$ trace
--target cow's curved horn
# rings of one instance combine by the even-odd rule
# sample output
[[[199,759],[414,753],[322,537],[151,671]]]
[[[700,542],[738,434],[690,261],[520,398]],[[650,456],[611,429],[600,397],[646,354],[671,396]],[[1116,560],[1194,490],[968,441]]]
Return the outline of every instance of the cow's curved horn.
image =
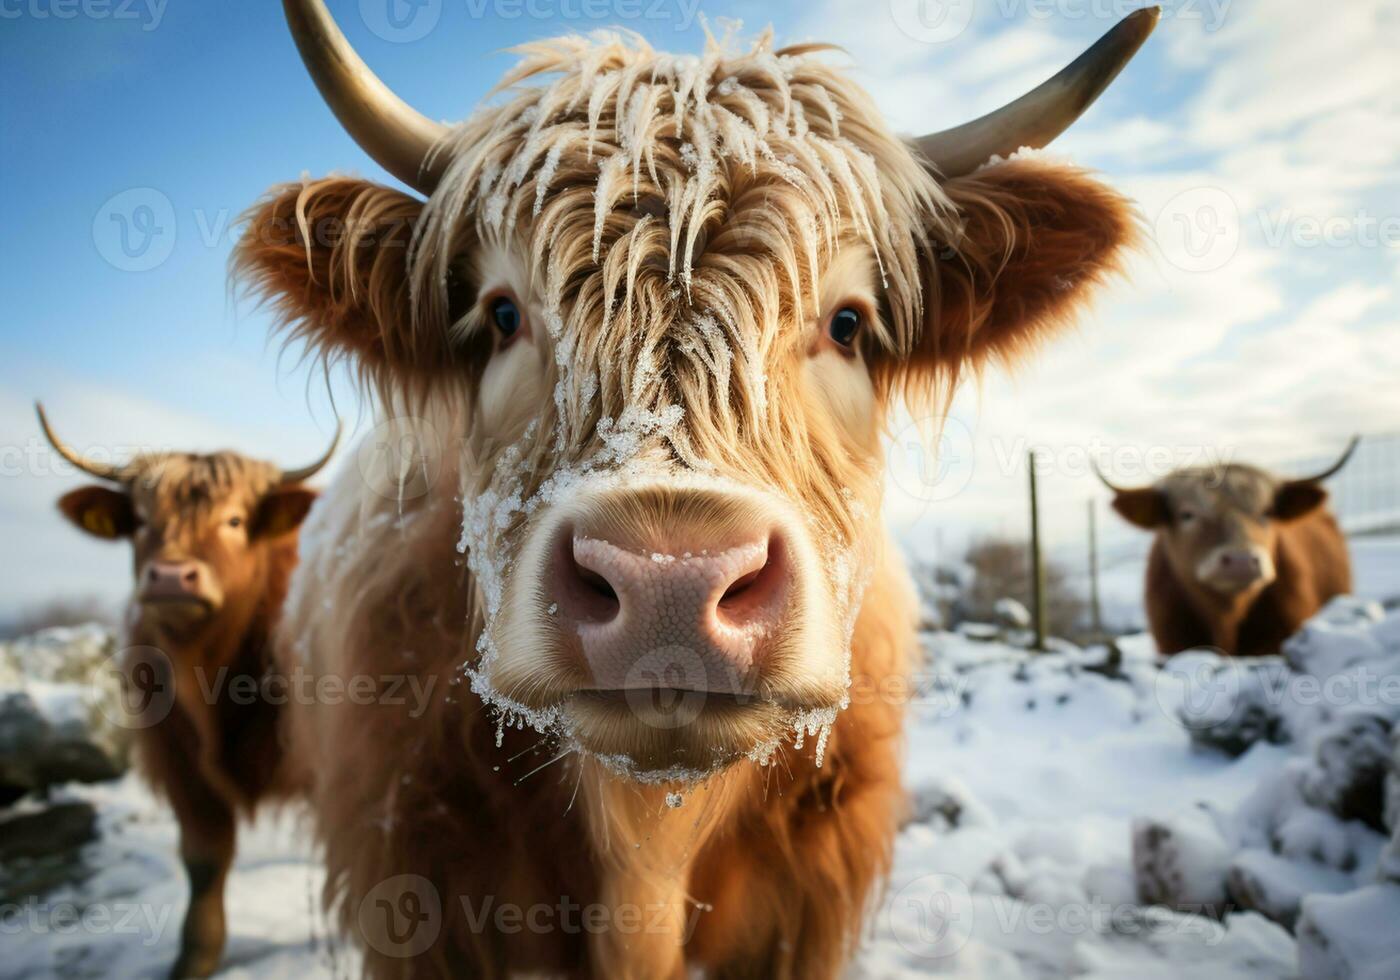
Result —
[[[1103,473],[1098,464],[1097,460],[1090,458],[1090,464],[1094,473],[1103,485],[1114,493],[1119,494],[1131,493],[1133,488],[1122,487],[1114,484]]]
[[[395,95],[368,67],[350,45],[321,0],[284,0],[284,13],[304,64],[322,95],[349,135],[377,162],[404,183],[428,196],[435,189],[447,160],[443,160],[436,166],[428,166],[431,151],[448,130],[446,125],[427,118]]]
[[[125,481],[125,473],[122,467],[109,464],[95,463],[85,459],[56,435],[49,422],[42,404],[36,401],[35,406],[39,422],[46,438],[53,448],[67,461],[82,471],[100,479],[121,483]]]
[[[967,175],[995,156],[1009,156],[1024,147],[1039,149],[1049,144],[1082,115],[1128,63],[1154,29],[1160,17],[1160,7],[1140,9],[1122,20],[1066,68],[1022,97],[971,122],[917,139],[917,146],[943,177]]]
[[[306,481],[322,469],[330,460],[338,446],[342,432],[342,425],[338,420],[335,434],[329,447],[321,457],[307,466],[282,472],[280,483],[285,486]]]
[[[1358,445],[1361,437],[1355,434],[1351,439],[1341,456],[1332,466],[1313,476],[1300,478],[1291,482],[1308,483],[1319,483],[1334,475],[1344,467],[1350,459]]]

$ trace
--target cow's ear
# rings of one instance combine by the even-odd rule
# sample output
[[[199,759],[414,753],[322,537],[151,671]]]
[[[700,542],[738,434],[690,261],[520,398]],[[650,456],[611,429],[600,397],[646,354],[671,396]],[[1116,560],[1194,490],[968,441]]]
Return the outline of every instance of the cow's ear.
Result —
[[[430,369],[451,358],[447,330],[416,327],[410,304],[409,253],[424,203],[399,191],[366,181],[343,178],[328,178],[276,187],[244,216],[245,227],[233,254],[234,274],[260,298],[270,304],[292,336],[303,340],[329,361],[349,356],[363,372],[373,377],[386,370],[412,374]]]
[[[94,536],[106,539],[117,539],[130,536],[139,524],[131,497],[125,493],[102,486],[94,485],[79,488],[64,495],[58,501],[59,509],[69,521],[82,530]]]
[[[931,230],[931,247],[924,261],[923,278],[925,317],[911,368],[933,375],[933,381],[954,382],[964,366],[975,370],[989,361],[1010,362],[1046,336],[1071,322],[1097,287],[1119,268],[1126,252],[1139,235],[1131,203],[1084,170],[1027,155],[988,166],[972,174],[948,180],[942,186],[957,211],[955,232]],[[934,222],[944,228],[946,218]]]
[[[1313,480],[1284,482],[1276,491],[1271,509],[1271,516],[1281,521],[1290,521],[1306,516],[1324,504],[1328,497],[1326,489]]]
[[[1170,508],[1164,495],[1159,491],[1151,487],[1117,491],[1111,505],[1124,519],[1143,529],[1152,530],[1165,525],[1170,522]]]
[[[293,486],[284,488],[275,488],[263,497],[254,512],[249,529],[249,539],[264,539],[277,537],[289,533],[300,526],[317,497],[317,493],[304,487]]]

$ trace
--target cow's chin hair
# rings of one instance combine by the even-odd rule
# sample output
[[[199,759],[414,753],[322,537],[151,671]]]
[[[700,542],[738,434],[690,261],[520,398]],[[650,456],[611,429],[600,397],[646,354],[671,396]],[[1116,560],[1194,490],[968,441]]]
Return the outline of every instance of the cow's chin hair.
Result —
[[[799,688],[764,684],[760,692],[746,694],[664,689],[597,690],[589,687],[568,687],[541,681],[536,671],[533,681],[507,670],[495,673],[491,685],[504,702],[537,717],[556,719],[557,733],[563,741],[596,758],[617,775],[640,782],[692,782],[707,778],[742,759],[761,759],[774,744],[796,735],[799,724],[810,725],[814,719],[833,718],[844,704],[848,687],[843,678],[831,677],[823,684],[803,683]]]
[[[579,691],[567,700],[564,707],[565,725],[578,745],[619,774],[642,781],[691,781],[718,771],[782,736],[787,712],[775,703],[697,692],[632,691],[624,692]],[[659,709],[658,701],[673,701],[674,708]]]

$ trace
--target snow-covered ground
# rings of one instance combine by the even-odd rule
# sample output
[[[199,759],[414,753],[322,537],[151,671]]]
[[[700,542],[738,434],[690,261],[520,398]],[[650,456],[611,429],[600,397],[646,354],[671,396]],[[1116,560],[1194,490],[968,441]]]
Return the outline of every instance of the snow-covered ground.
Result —
[[[1356,765],[1392,765],[1388,729],[1400,716],[1400,674],[1400,612],[1382,621],[1376,604],[1343,599],[1299,636],[1283,659],[1257,671],[1205,654],[1183,654],[1161,670],[1146,637],[1128,638],[1117,670],[1101,671],[1105,652],[1065,648],[1033,656],[1013,645],[942,632],[924,636],[929,658],[908,728],[907,775],[914,811],[898,842],[894,874],[850,976],[865,979],[937,975],[973,978],[1357,977],[1372,980],[1400,975],[1400,847],[1347,810],[1359,805],[1348,794]],[[83,855],[92,874],[78,887],[0,909],[0,977],[162,977],[175,956],[185,893],[172,818],[130,776],[120,782],[64,789],[63,797],[91,801],[99,812],[104,835]],[[322,877],[295,809],[245,828],[228,893],[230,940],[224,978],[358,976],[356,952],[335,938],[317,908]],[[1349,683],[1305,704],[1301,682],[1312,676],[1377,684]],[[1384,821],[1392,828],[1400,818],[1400,780],[1391,775]],[[1140,903],[1144,881],[1171,903],[1191,903],[1185,912]],[[1303,937],[1256,911],[1234,911],[1242,895]]]

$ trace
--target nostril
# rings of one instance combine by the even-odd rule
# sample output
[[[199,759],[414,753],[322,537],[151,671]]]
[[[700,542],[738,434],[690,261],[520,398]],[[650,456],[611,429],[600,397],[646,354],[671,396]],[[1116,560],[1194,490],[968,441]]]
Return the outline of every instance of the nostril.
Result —
[[[198,579],[198,571],[194,567],[184,572],[182,577],[184,582],[192,585],[196,583]]]
[[[608,581],[600,574],[578,563],[576,558],[572,558],[574,566],[574,573],[581,584],[590,591],[603,598],[614,601],[618,599],[616,592]]]
[[[761,564],[738,577],[724,591],[717,602],[716,613],[721,623],[732,628],[746,628],[765,622],[772,617],[785,592],[788,573],[786,551],[780,536],[773,535],[761,553]]]
[[[555,569],[553,591],[558,610],[567,618],[578,622],[597,623],[610,622],[618,616],[621,608],[621,601],[613,582],[609,580],[596,556],[591,556],[589,539],[576,536],[570,531],[560,536],[553,564]]]

